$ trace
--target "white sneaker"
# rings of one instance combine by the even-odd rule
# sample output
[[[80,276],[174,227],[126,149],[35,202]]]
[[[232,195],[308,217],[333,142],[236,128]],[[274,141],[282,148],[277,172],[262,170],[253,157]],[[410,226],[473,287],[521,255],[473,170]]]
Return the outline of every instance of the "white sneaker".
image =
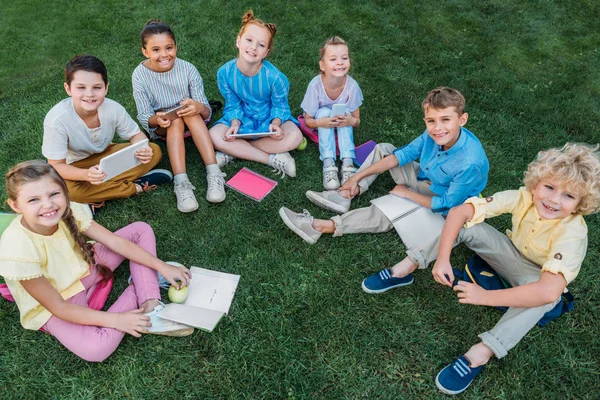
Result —
[[[275,172],[281,173],[281,175],[283,178],[286,174],[291,177],[296,177],[296,166],[294,160],[288,152],[275,154],[269,161],[269,166],[273,167]]]
[[[215,155],[217,164],[220,168],[228,164],[234,160],[236,158],[232,156],[216,150]]]
[[[225,200],[226,196],[224,185],[224,179],[225,173],[218,173],[214,174],[207,174],[207,191],[206,198],[208,202],[215,203],[219,203]]]
[[[323,169],[323,185],[325,190],[336,190],[340,187],[340,183],[338,175],[338,170],[334,163]]]
[[[151,312],[144,314],[149,317],[152,326],[148,327],[148,333],[153,334],[169,336],[181,337],[190,335],[194,332],[194,328],[190,326],[182,324],[162,318],[159,315],[161,311],[165,308],[165,304],[159,301],[157,306]]]
[[[189,181],[185,181],[181,183],[174,185],[174,190],[177,200],[177,207],[180,212],[190,212],[195,211],[198,207],[198,203],[195,197],[194,193],[195,187]]]
[[[357,169],[353,166],[343,166],[342,169],[342,174],[341,172],[342,178],[341,183],[342,185],[351,177],[356,173]]]

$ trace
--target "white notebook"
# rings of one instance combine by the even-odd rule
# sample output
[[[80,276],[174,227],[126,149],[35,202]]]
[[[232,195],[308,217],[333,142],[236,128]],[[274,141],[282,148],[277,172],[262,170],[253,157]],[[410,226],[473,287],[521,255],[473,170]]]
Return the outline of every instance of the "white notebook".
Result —
[[[197,267],[191,267],[192,278],[188,287],[188,295],[186,299],[182,304],[170,303],[160,312],[159,316],[166,319],[195,327],[210,332],[212,331],[223,316],[228,314],[241,275],[237,275],[215,271]]]
[[[142,148],[148,147],[149,140],[146,139],[126,147],[101,159],[99,165],[99,169],[107,175],[102,182],[105,182],[141,164],[141,163],[135,156],[136,151]]]
[[[423,207],[412,201],[392,194],[389,194],[373,200],[370,202],[386,215],[393,225],[408,250],[424,242],[438,237],[441,233],[445,220],[440,214],[433,213],[430,209]]]

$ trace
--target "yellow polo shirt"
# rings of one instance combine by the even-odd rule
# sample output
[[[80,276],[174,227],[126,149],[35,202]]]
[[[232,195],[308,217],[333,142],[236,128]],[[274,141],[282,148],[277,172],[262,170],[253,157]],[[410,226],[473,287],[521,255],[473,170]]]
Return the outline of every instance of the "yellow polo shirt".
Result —
[[[25,329],[39,330],[51,318],[51,313],[41,305],[23,288],[20,281],[44,276],[61,295],[65,300],[85,289],[80,279],[89,274],[89,267],[83,255],[63,221],[59,221],[59,229],[51,236],[38,235],[24,227],[21,222],[22,216],[18,215],[4,232],[0,241],[0,273],[3,277],[20,311],[20,322]],[[92,221],[92,216],[88,206],[76,203],[71,203],[72,211],[80,231],[87,231]]]
[[[568,284],[576,278],[586,253],[588,241],[587,236],[587,226],[582,216],[578,214],[572,214],[563,219],[549,220],[541,219],[533,203],[533,194],[523,186],[518,190],[512,190],[500,192],[486,198],[470,198],[465,202],[473,205],[475,209],[474,217],[465,224],[467,228],[495,216],[506,213],[512,214],[512,231],[507,229],[507,235],[518,250],[528,259],[541,266],[541,272],[546,271],[556,274],[561,273]]]

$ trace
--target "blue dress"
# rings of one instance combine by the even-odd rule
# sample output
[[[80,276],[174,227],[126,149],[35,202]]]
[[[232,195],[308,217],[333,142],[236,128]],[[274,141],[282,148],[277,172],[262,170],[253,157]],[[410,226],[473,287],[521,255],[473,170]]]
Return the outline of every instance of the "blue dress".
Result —
[[[230,126],[233,119],[238,119],[241,123],[238,133],[268,132],[271,121],[276,118],[280,119],[282,124],[290,119],[297,124],[299,123],[292,116],[288,103],[289,83],[285,75],[269,62],[264,60],[259,73],[250,77],[243,74],[236,65],[236,58],[221,66],[217,73],[217,82],[220,91],[225,100],[225,105],[222,118],[215,123]]]

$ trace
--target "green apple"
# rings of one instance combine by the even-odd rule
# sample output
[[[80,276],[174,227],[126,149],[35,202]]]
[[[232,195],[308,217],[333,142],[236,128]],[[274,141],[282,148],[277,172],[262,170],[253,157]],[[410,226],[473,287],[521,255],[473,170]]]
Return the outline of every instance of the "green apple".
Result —
[[[297,148],[297,150],[301,151],[306,149],[308,143],[306,137],[303,136],[302,140],[301,142]]]
[[[175,286],[171,285],[168,291],[168,296],[171,302],[176,303],[182,303],[186,300],[188,293],[188,286],[184,286],[180,289],[178,289]]]

